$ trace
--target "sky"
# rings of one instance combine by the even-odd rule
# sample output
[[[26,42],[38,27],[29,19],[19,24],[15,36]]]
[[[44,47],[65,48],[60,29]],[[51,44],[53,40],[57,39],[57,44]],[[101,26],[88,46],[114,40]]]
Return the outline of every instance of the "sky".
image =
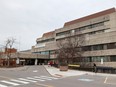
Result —
[[[64,23],[69,21],[83,17],[100,11],[108,9],[114,7],[116,8],[116,0],[0,0],[0,47],[5,44],[5,42],[7,39],[12,37],[16,39],[15,47],[19,50],[26,50],[31,49],[32,46],[36,44],[36,39],[42,36],[44,32],[45,33],[63,27]]]

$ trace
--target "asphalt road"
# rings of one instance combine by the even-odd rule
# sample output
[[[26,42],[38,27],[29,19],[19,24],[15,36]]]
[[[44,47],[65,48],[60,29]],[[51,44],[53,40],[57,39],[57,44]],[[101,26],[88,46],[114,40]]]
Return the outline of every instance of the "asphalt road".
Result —
[[[69,77],[62,78],[52,77],[46,70],[43,66],[28,66],[27,68],[19,70],[17,69],[18,70],[12,69],[14,70],[0,70],[0,87],[116,87],[116,77],[106,76],[89,75],[84,75]]]

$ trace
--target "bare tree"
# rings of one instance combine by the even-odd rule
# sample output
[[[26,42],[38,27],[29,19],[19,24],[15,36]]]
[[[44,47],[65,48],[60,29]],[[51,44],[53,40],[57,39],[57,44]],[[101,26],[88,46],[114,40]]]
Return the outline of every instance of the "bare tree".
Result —
[[[82,56],[83,50],[82,49],[82,45],[84,42],[84,36],[80,35],[71,35],[69,34],[65,39],[57,41],[57,45],[59,48],[58,55],[58,59],[60,63],[71,64],[77,63],[82,60]]]
[[[12,38],[8,38],[5,43],[5,52],[7,59],[7,64],[9,67],[10,63],[9,62],[11,58],[11,55],[13,47],[14,44],[16,39]]]

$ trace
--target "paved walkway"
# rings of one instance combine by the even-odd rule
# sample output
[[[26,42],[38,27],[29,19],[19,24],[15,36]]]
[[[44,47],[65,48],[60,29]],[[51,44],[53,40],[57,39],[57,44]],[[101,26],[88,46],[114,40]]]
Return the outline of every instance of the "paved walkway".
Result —
[[[60,71],[58,68],[52,67],[45,65],[44,66],[49,73],[53,76],[58,77],[67,77],[72,76],[85,75],[92,75],[105,76],[116,76],[116,74],[111,74],[99,73],[89,72],[76,70],[70,70],[70,69],[67,71]]]

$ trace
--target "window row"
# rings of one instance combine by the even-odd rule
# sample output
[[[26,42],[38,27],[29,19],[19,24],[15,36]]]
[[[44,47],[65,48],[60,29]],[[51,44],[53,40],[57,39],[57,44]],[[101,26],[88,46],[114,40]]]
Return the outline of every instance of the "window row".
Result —
[[[106,62],[116,62],[116,55],[112,55],[114,56],[96,56],[84,58],[83,59],[84,62],[103,62],[101,61]]]
[[[47,51],[35,52],[35,53],[48,55],[56,54],[58,52],[54,50],[49,50],[51,51]]]
[[[106,29],[98,30],[98,31],[93,31],[93,32],[85,33],[85,34],[79,34],[78,37],[81,37],[85,35],[94,35],[94,34],[100,34],[108,31],[107,30],[109,30],[110,28],[106,28]],[[66,37],[63,38],[60,38],[60,39],[56,39],[57,42],[58,40],[65,40]],[[69,34],[68,32],[67,34]],[[74,30],[73,33],[74,33]],[[64,34],[61,34],[64,35]],[[63,33],[63,32],[62,32]],[[68,36],[68,35],[67,35]]]
[[[106,20],[106,21],[101,22],[89,25],[81,27],[76,29],[75,32],[84,31],[82,30],[90,29],[101,26],[104,26],[104,23],[110,20]]]
[[[95,31],[88,33],[89,35],[98,34],[105,32],[106,29],[101,30]]]
[[[43,40],[41,41],[37,41],[37,44],[42,43],[53,41],[56,39],[52,38],[50,39]]]
[[[58,36],[67,35],[67,34],[79,32],[87,29],[90,29],[101,26],[104,26],[104,22],[107,22],[105,21],[104,21],[102,22],[101,22],[89,25],[77,28],[77,29],[66,31],[58,33],[55,35]],[[90,34],[98,33],[101,32],[99,33],[104,32],[104,30],[100,30],[99,31],[91,32]],[[110,20],[106,20],[108,21]]]
[[[60,36],[69,34],[71,32],[69,31],[64,31],[66,32],[57,33],[56,36]]]
[[[82,47],[83,52],[84,51],[88,51],[101,50],[111,49],[115,49],[116,47],[116,43],[109,43],[105,44],[102,44],[89,46]]]

